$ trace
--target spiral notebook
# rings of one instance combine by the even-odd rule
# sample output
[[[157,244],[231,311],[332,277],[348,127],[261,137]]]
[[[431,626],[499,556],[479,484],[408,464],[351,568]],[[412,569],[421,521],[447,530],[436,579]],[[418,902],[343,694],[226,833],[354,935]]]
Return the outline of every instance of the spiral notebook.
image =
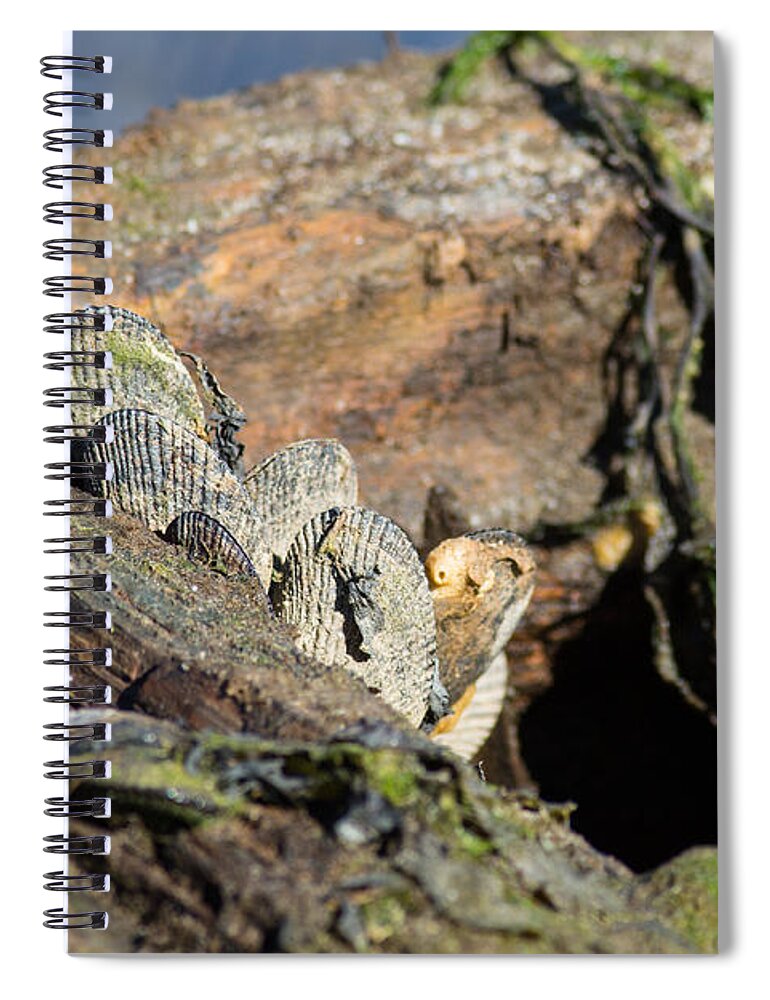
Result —
[[[713,72],[708,32],[74,32],[71,54],[43,58],[41,72],[59,88],[46,94],[46,208],[49,299],[50,426],[51,555],[46,622],[58,639],[46,652],[50,722],[47,814],[63,824],[44,844],[61,865],[44,882],[61,903],[46,910],[46,925],[67,931],[70,952],[501,953],[707,953],[717,951]]]

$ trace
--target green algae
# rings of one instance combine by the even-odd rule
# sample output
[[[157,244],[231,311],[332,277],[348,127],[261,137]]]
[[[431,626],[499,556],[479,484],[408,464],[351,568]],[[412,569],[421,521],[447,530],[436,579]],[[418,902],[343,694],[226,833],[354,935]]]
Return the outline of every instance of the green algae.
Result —
[[[410,911],[415,909],[414,905],[409,905],[409,893],[405,891],[399,893],[389,894],[379,894],[375,898],[363,903],[360,908],[364,919],[367,936],[370,942],[381,944],[391,939],[396,935],[405,930]]]
[[[410,769],[404,766],[403,756],[382,751],[375,754],[368,754],[364,761],[365,769],[372,787],[376,789],[395,806],[403,807],[413,804],[418,800],[420,792],[418,776]]]
[[[204,436],[205,421],[202,406],[192,380],[170,344],[160,346],[148,337],[128,336],[117,326],[104,334],[106,348],[112,354],[113,376],[116,385],[134,385],[133,393],[138,397],[136,402],[127,399],[126,405],[149,409],[149,403],[144,403],[140,398],[143,392],[149,392],[153,401],[171,400],[173,408],[168,415],[189,428],[200,436]]]
[[[112,835],[136,837],[136,822],[140,820],[149,850],[172,866],[186,844],[218,846],[234,837],[241,851],[253,845],[255,865],[269,865],[271,885],[280,862],[263,859],[262,830],[278,828],[288,858],[309,858],[322,847],[324,869],[334,870],[329,885],[320,885],[315,903],[300,886],[296,910],[279,931],[282,950],[335,951],[526,953],[643,951],[668,952],[714,951],[716,944],[716,853],[692,851],[642,879],[609,864],[569,831],[568,810],[546,805],[534,796],[517,798],[480,782],[466,765],[419,738],[399,748],[366,746],[355,742],[286,742],[245,734],[195,733],[129,713],[120,718],[113,713]],[[352,841],[340,832],[339,817],[385,799],[391,826],[365,841]],[[110,869],[118,891],[135,892],[131,867],[124,883],[118,863]],[[289,863],[282,894],[291,893],[297,873]]]
[[[698,951],[710,954],[718,953],[718,857],[716,848],[701,847],[688,850],[660,867],[642,880],[652,906],[675,928],[694,943]]]
[[[158,380],[160,390],[168,391],[170,383],[168,377],[169,358],[158,351],[156,347],[145,340],[127,337],[118,330],[114,329],[104,333],[105,345],[112,355],[113,367],[118,373],[125,374],[124,369],[132,370],[141,369],[149,378]]]
[[[509,31],[483,31],[474,34],[448,64],[430,92],[427,103],[434,105],[462,100],[470,83],[476,75],[482,65],[492,57],[509,47],[520,33]]]
[[[489,840],[473,832],[462,826],[460,826],[455,833],[456,838],[459,849],[464,853],[473,858],[479,858],[494,852],[495,848],[494,844]]]
[[[559,31],[481,31],[473,34],[442,71],[429,96],[429,103],[433,105],[463,100],[470,83],[486,61],[509,50],[533,51],[540,47],[548,49],[564,63],[596,74],[608,82],[616,84],[624,95],[642,107],[663,105],[685,107],[695,111],[703,120],[711,121],[713,117],[714,97],[713,88],[701,87],[691,83],[672,71],[664,60],[658,59],[647,65],[640,65],[622,57],[571,42]]]

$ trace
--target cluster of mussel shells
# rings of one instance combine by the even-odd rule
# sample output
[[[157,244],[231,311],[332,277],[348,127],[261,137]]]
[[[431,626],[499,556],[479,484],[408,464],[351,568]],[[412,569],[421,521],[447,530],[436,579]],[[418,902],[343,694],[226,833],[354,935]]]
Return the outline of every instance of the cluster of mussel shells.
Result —
[[[340,441],[329,439],[302,440],[287,446],[242,474],[233,449],[220,448],[210,409],[223,401],[236,413],[238,406],[221,392],[213,376],[203,382],[217,387],[218,401],[193,378],[181,355],[155,325],[128,310],[105,307],[87,311],[103,319],[73,336],[73,350],[107,352],[112,368],[77,368],[74,383],[85,388],[109,388],[111,395],[97,422],[108,429],[103,440],[87,439],[79,446],[83,461],[110,463],[111,477],[88,486],[169,542],[184,547],[189,556],[227,572],[246,575],[268,593],[275,616],[292,627],[298,647],[319,662],[346,668],[414,725],[421,726],[462,755],[474,754],[494,723],[506,686],[504,646],[531,594],[532,564],[522,565],[523,542],[509,532],[477,532],[442,544],[423,563],[405,532],[385,516],[359,505],[355,462]],[[513,551],[518,587],[510,597],[481,607],[485,589],[506,588],[497,565],[510,564]],[[472,570],[482,550],[501,554],[494,571]],[[474,692],[477,710],[465,712],[464,726],[447,724]],[[73,423],[93,423],[93,406],[74,404]]]

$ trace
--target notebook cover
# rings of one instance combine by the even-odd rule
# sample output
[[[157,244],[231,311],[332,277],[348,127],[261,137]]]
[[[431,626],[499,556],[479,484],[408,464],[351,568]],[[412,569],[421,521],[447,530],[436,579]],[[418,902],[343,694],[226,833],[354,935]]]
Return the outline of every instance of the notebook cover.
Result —
[[[70,871],[109,873],[109,892],[77,894],[69,908],[108,911],[107,928],[69,932],[69,950],[78,952],[705,953],[717,950],[712,38],[709,33],[521,32],[74,33],[73,51],[113,56],[113,148],[78,152],[76,161],[112,166],[112,261],[88,262],[114,277],[113,294],[79,302],[93,320],[73,333],[72,350],[106,354],[110,367],[74,367],[73,386],[110,391],[101,406],[74,402],[71,421],[104,429],[73,444],[73,460],[110,467],[109,482],[85,472],[73,485],[73,500],[109,499],[113,517],[77,529],[111,537],[111,552],[73,554],[71,573],[109,573],[111,590],[73,594],[74,613],[110,612],[111,630],[72,629],[72,685],[110,685],[110,707],[71,709],[71,724],[109,724],[108,740],[74,742],[71,760],[109,759],[110,777],[72,781],[69,798],[109,797],[110,817],[72,819],[71,836],[109,836],[109,853],[71,857]],[[93,239],[93,220],[74,219],[73,235]],[[96,112],[79,110],[73,122],[91,128]],[[104,664],[87,652],[107,643],[112,655]]]

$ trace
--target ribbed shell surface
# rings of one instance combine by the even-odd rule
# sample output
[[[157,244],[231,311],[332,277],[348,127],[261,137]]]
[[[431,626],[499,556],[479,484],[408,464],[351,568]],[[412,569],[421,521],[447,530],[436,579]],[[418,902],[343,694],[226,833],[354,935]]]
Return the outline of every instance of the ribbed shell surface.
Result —
[[[304,525],[287,552],[282,579],[273,592],[278,616],[298,629],[300,647],[321,662],[345,666],[416,726],[425,716],[436,664],[435,620],[427,580],[417,553],[404,532],[384,516],[362,508],[325,511]]]
[[[495,726],[505,699],[507,680],[507,660],[505,652],[501,652],[493,660],[488,670],[475,681],[475,692],[469,704],[462,713],[453,729],[434,736],[434,742],[451,750],[465,759],[471,760],[481,749]]]
[[[146,319],[126,309],[106,306],[84,310],[85,314],[106,316],[112,319],[112,329],[102,332],[89,329],[72,331],[72,351],[111,353],[111,369],[86,367],[77,367],[72,370],[73,387],[110,389],[113,401],[101,413],[126,409],[145,410],[172,420],[205,439],[205,413],[193,379],[173,346],[163,332]],[[72,409],[73,423],[89,424],[93,418],[92,405],[73,404]]]
[[[244,484],[252,496],[256,510],[264,522],[271,551],[282,561],[299,530],[314,516],[335,507],[347,507],[355,504],[357,499],[357,475],[352,457],[341,443],[333,439],[311,439],[297,442],[271,455],[247,474]]]
[[[230,573],[237,573],[249,576],[256,576],[255,567],[233,535],[216,519],[199,511],[191,511],[181,515],[171,522],[164,534],[164,539],[185,549],[190,558],[210,566],[220,568]]]
[[[265,586],[269,586],[272,562],[259,518],[254,509],[248,493],[208,445],[187,429],[168,419],[139,410],[122,410],[104,416],[98,423],[113,427],[115,437],[111,443],[87,445],[86,459],[113,463],[113,480],[101,484],[103,494],[120,509],[139,518],[152,530],[162,532],[180,515],[195,511],[206,514],[220,523],[244,551]]]

